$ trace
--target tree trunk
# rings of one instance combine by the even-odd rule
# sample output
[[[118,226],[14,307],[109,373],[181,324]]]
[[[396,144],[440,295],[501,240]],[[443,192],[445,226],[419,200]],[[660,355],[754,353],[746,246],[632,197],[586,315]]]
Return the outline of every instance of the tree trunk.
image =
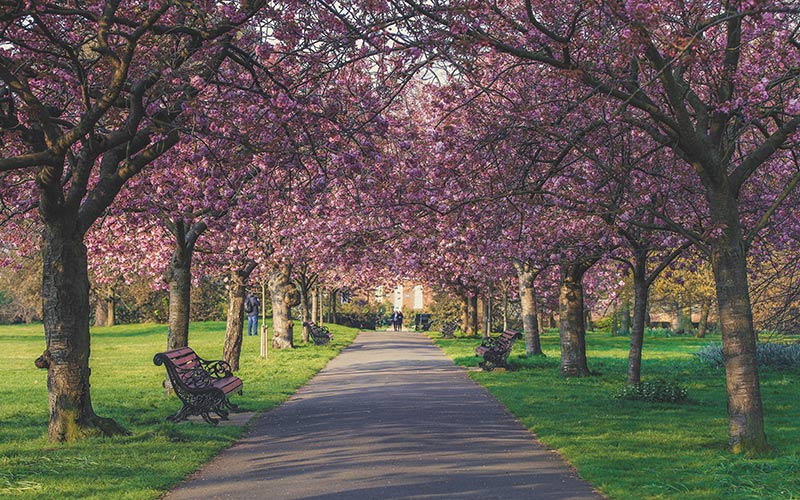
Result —
[[[241,269],[232,270],[231,275],[231,282],[229,288],[229,300],[225,339],[223,353],[223,360],[228,363],[233,371],[238,371],[243,337],[244,315],[244,303],[246,296],[246,289],[249,278],[256,265],[254,261],[249,261],[246,266]]]
[[[281,349],[293,348],[293,325],[291,313],[291,308],[299,304],[300,300],[300,296],[290,277],[291,273],[291,266],[283,266],[273,272],[269,280],[269,287],[272,300],[273,320],[273,334],[272,345],[274,348]]]
[[[710,310],[710,305],[708,300],[703,300],[701,303],[701,307],[699,324],[695,334],[696,338],[704,338],[706,334],[708,323],[708,318]]]
[[[711,241],[712,265],[716,287],[726,372],[730,446],[734,453],[756,454],[766,452],[768,447],[764,429],[763,411],[756,353],[756,338],[754,330],[748,285],[745,242],[741,230],[735,198],[724,185],[720,193],[709,190],[708,198],[714,225],[721,234]]]
[[[86,248],[82,240],[82,235],[76,228],[75,220],[62,215],[59,220],[46,223],[43,233],[43,319],[46,342],[46,350],[36,363],[38,367],[48,369],[47,381],[50,417],[48,435],[50,442],[74,441],[89,436],[118,434],[127,432],[111,419],[98,417],[93,411],[90,395],[90,377],[89,286]]]
[[[508,289],[507,285],[503,285],[503,290],[502,315],[503,323],[503,331],[508,330],[508,312],[509,314],[508,308],[509,304],[508,295]]]
[[[524,264],[515,264],[517,271],[519,287],[519,293],[521,308],[521,316],[525,338],[527,355],[539,355],[543,354],[541,347],[540,333],[537,320],[536,299],[534,287],[534,282],[537,274],[530,270],[529,266]]]
[[[318,286],[314,288],[311,299],[311,320],[315,323],[320,324],[321,323],[319,311],[319,303],[320,305],[319,296],[319,288]]]
[[[472,335],[477,335],[480,330],[479,325],[479,321],[478,296],[477,291],[473,291],[473,293],[469,297],[470,306],[469,329]]]
[[[303,323],[311,322],[312,320],[311,304],[312,300],[311,295],[312,290],[305,278],[298,281],[299,285],[300,300],[302,319]],[[308,343],[309,339],[309,332],[307,327],[303,325],[301,332],[301,338],[304,343]]]
[[[612,312],[611,333],[610,331],[612,337],[618,335],[619,325],[619,312],[615,304]]]
[[[115,307],[116,302],[115,300],[114,289],[112,288],[109,293],[106,299],[106,308],[107,314],[105,326],[111,327],[116,325]]]
[[[630,334],[630,346],[627,373],[627,384],[638,384],[641,380],[641,364],[646,317],[649,294],[649,286],[646,274],[647,253],[643,250],[634,250],[633,276],[634,292],[634,311]]]
[[[680,321],[679,328],[681,330],[686,334],[693,333],[694,328],[691,319],[691,305],[684,304],[681,307]]]
[[[459,296],[462,302],[461,313],[461,329],[465,335],[470,335],[469,330],[469,306],[470,304],[468,294],[464,293]]]
[[[107,325],[108,317],[108,304],[104,297],[99,293],[95,305],[95,320],[94,325],[97,327],[104,327]]]
[[[337,289],[331,289],[329,296],[329,309],[328,307],[329,315],[329,319],[331,323],[337,324]]]
[[[191,273],[192,251],[179,243],[175,248],[166,275],[169,291],[168,331],[167,351],[188,346],[188,336],[191,294]]]
[[[590,376],[586,357],[583,290],[582,279],[584,274],[594,262],[587,262],[563,264],[561,273],[562,277],[559,300],[559,326],[561,350],[561,375],[567,377],[581,377]]]
[[[490,286],[486,296],[483,300],[482,309],[482,323],[483,337],[486,338],[490,337],[491,333],[491,306],[492,308],[491,299],[491,286]]]
[[[623,302],[621,310],[621,318],[620,333],[623,335],[630,335],[631,331],[631,309],[630,300],[626,298]]]

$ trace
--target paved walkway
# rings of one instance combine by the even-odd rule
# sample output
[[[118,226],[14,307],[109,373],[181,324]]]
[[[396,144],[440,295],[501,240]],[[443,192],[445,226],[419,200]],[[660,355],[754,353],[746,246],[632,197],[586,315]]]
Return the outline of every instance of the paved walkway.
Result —
[[[602,499],[553,453],[542,447],[488,392],[473,382],[423,335],[412,333],[371,332],[360,334],[356,341],[283,405],[252,420],[248,436],[224,452],[166,497],[170,499],[307,499],[356,500],[401,499],[526,499]]]

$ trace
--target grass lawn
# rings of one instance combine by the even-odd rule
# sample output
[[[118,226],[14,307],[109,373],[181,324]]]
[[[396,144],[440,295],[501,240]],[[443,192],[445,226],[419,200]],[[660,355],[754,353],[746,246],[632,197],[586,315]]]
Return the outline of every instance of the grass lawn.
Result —
[[[52,445],[46,439],[48,416],[46,371],[35,368],[33,361],[45,349],[43,326],[0,326],[0,437],[0,499],[155,499],[243,434],[242,426],[214,426],[204,423],[185,422],[174,424],[163,420],[181,407],[176,397],[165,398],[160,385],[166,374],[164,366],[154,366],[153,355],[166,347],[166,325],[144,324],[92,329],[92,402],[97,415],[113,418],[133,433],[129,436],[91,439],[75,444]],[[260,337],[244,337],[239,375],[244,380],[244,396],[233,395],[232,400],[248,411],[261,411],[276,406],[290,395],[355,338],[356,330],[333,325],[334,340],[330,346],[301,346],[291,351],[270,350],[268,360],[259,359]],[[204,359],[222,359],[225,323],[192,323],[188,342]]]
[[[704,367],[692,356],[698,349],[713,340],[719,343],[719,336],[711,339],[646,337],[642,373],[643,380],[665,379],[688,388],[689,403],[673,404],[617,400],[612,396],[624,387],[629,339],[599,333],[587,335],[587,354],[590,369],[600,375],[582,379],[564,379],[559,374],[558,332],[550,332],[542,337],[546,357],[524,357],[524,342],[517,342],[510,360],[518,371],[469,372],[472,378],[488,389],[548,446],[557,450],[591,483],[609,497],[616,500],[665,499],[685,500],[696,499],[755,499],[800,500],[800,373],[761,370],[761,386],[768,440],[775,450],[770,456],[753,460],[727,453],[727,425],[724,371]],[[436,339],[437,344],[460,366],[476,367],[479,359],[472,354],[480,339],[460,338],[453,340]]]

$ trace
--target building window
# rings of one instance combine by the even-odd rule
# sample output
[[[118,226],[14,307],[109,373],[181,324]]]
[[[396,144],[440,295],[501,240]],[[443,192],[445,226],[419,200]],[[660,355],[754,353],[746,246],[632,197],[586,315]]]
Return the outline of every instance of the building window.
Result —
[[[394,310],[402,310],[403,306],[403,289],[402,285],[396,287],[394,291],[394,297],[393,306]]]
[[[423,293],[423,288],[420,284],[413,287],[413,310],[421,310],[424,308]]]

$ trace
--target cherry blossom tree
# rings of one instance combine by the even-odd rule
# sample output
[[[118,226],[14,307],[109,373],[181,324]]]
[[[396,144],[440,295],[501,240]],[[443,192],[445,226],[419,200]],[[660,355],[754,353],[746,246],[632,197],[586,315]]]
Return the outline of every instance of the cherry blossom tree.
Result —
[[[12,2],[2,7],[4,42],[0,51],[0,75],[3,97],[2,116],[3,150],[0,167],[4,179],[3,190],[24,190],[30,198],[38,197],[38,208],[43,227],[43,275],[44,319],[47,347],[38,364],[48,368],[50,411],[49,438],[54,441],[67,441],[98,433],[109,434],[123,431],[114,421],[96,416],[92,407],[89,388],[89,313],[87,261],[84,237],[128,182],[179,142],[183,110],[191,108],[198,91],[228,56],[235,32],[261,7],[256,1],[243,10],[236,5],[211,2],[99,2],[66,6],[56,2]],[[28,183],[4,182],[17,178],[30,179]]]

